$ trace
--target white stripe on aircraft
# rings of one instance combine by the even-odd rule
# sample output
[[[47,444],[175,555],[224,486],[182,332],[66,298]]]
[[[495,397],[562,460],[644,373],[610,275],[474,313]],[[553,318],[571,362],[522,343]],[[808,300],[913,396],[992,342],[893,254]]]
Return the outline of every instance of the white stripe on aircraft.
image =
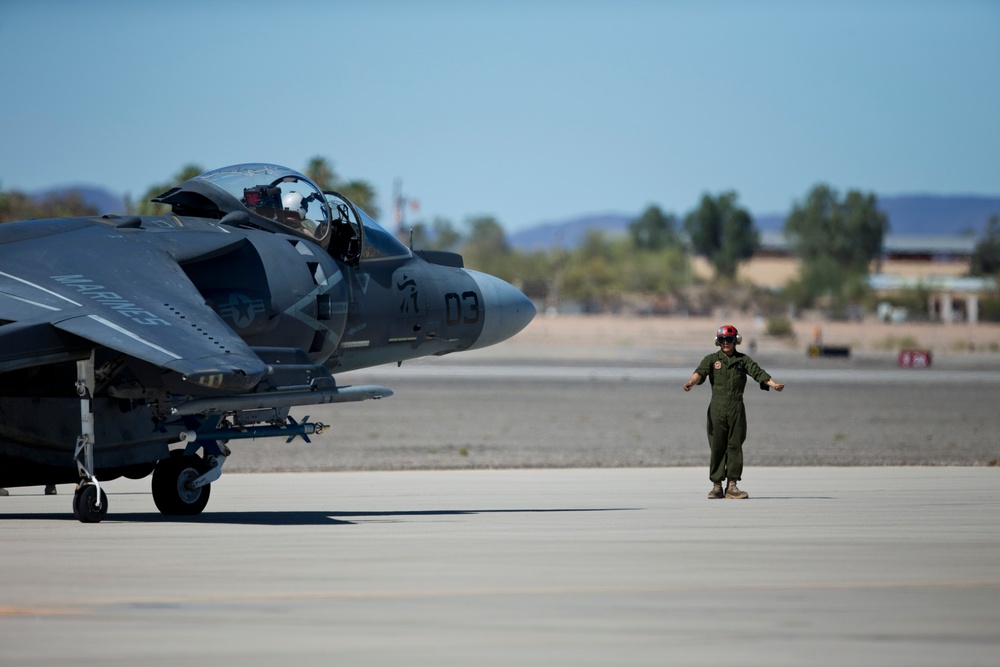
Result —
[[[13,275],[0,271],[0,276],[3,276],[19,282],[47,293],[58,298],[68,302],[75,306],[79,306],[83,305],[68,298],[34,283],[28,281]]]
[[[114,330],[171,357],[178,360],[183,358],[147,340],[136,334],[97,315],[89,314],[89,318]]]

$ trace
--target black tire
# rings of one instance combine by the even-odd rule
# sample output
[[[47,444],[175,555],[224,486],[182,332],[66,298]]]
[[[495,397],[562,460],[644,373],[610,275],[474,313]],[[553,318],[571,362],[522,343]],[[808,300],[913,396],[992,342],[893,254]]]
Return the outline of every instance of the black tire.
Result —
[[[210,497],[211,483],[191,491],[186,485],[207,471],[207,466],[201,457],[180,455],[159,461],[154,469],[152,479],[152,493],[155,505],[162,514],[170,516],[192,516],[200,514],[206,506]]]
[[[73,498],[73,515],[82,523],[98,523],[106,516],[108,509],[108,502],[106,494],[101,488],[100,493],[100,507],[95,506],[98,498],[98,488],[90,483],[77,489]]]

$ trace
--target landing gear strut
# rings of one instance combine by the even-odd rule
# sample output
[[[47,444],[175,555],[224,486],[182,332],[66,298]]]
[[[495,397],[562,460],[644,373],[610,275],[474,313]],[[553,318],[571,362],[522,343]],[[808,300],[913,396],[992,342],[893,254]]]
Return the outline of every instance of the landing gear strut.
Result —
[[[98,523],[107,515],[108,503],[106,493],[102,490],[94,473],[94,418],[92,398],[95,388],[94,353],[92,349],[88,358],[77,362],[77,374],[76,389],[81,405],[81,434],[77,440],[74,451],[74,459],[81,479],[75,492],[72,505],[75,518],[85,523]]]

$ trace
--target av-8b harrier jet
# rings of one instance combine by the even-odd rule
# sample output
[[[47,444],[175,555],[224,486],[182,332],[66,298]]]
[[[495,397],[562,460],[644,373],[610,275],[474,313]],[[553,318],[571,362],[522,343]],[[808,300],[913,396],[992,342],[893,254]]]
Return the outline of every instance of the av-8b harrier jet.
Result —
[[[31,220],[0,225],[0,488],[79,481],[73,500],[74,515],[82,522],[100,522],[109,510],[101,482],[120,476],[141,478],[151,474],[155,506],[168,516],[201,514],[234,442],[244,438],[305,436],[324,430],[320,423],[297,423],[288,413],[291,407],[382,398],[393,393],[381,386],[337,386],[335,373],[388,363],[485,347],[514,336],[532,320],[536,309],[520,291],[496,277],[466,269],[459,254],[408,249],[341,194],[323,191],[301,173],[272,164],[246,164],[210,171],[170,189],[154,200],[171,206],[171,215]]]

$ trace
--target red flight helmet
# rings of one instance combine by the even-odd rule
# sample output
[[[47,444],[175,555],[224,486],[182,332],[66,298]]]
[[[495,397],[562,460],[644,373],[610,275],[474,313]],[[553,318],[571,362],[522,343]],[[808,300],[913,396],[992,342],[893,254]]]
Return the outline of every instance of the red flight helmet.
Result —
[[[716,334],[715,345],[721,347],[721,338],[733,338],[737,345],[742,343],[742,338],[735,326],[729,325],[723,325],[717,330]]]

